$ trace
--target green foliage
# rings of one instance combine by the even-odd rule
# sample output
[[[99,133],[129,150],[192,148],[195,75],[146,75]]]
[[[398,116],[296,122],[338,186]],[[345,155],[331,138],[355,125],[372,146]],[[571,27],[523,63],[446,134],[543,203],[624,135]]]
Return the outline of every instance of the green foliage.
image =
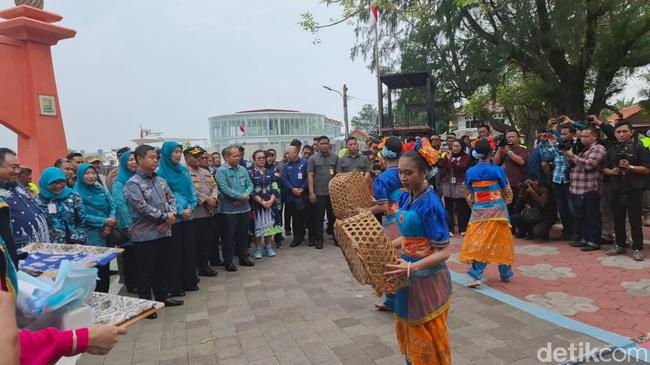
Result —
[[[377,134],[378,130],[378,111],[376,107],[370,104],[365,104],[356,116],[351,119],[351,124],[353,128],[362,130],[369,134]]]
[[[608,105],[609,99],[620,91],[627,77],[638,68],[650,64],[650,2],[645,0],[436,0],[387,0],[378,2],[381,15],[380,42],[381,64],[407,71],[431,70],[435,76],[436,90],[456,102],[469,98],[486,86],[492,99],[499,96],[516,108],[526,108],[528,117],[538,118],[546,113],[568,115],[575,119],[581,119],[587,114],[597,114]],[[352,50],[352,56],[369,60],[371,68],[376,63],[373,56],[374,34],[368,30],[368,2],[359,0],[324,0],[326,5],[343,5],[343,16],[356,21],[356,44]],[[523,78],[513,82],[506,80],[514,70]],[[410,97],[409,93],[402,93],[401,97]]]

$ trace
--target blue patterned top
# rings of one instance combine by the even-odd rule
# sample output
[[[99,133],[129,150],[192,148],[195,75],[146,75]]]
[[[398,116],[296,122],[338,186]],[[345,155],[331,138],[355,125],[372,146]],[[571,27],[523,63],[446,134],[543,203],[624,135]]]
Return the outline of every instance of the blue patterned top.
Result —
[[[17,248],[22,247],[30,243],[39,242],[50,242],[49,230],[45,213],[41,210],[32,196],[26,187],[19,183],[13,184],[4,184],[0,182],[0,196],[4,198],[10,209],[13,238]]]
[[[36,201],[41,210],[46,213],[51,243],[70,243],[85,244],[87,241],[87,235],[85,227],[87,223],[87,215],[80,196],[77,192],[71,192],[65,199],[50,199],[45,197],[42,192]]]

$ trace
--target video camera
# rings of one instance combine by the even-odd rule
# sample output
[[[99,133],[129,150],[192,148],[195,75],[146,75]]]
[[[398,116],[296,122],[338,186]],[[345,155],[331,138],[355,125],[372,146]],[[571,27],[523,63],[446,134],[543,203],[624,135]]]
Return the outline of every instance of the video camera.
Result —
[[[508,143],[505,135],[503,134],[494,138],[497,147],[505,147]]]
[[[573,149],[573,148],[575,145],[574,139],[567,142],[568,141],[560,140],[559,140],[557,145],[557,149],[560,151],[567,151]]]
[[[617,168],[621,160],[627,160],[631,162],[635,159],[634,146],[634,141],[627,141],[625,142],[619,142],[612,145],[612,149],[614,158],[614,166]]]

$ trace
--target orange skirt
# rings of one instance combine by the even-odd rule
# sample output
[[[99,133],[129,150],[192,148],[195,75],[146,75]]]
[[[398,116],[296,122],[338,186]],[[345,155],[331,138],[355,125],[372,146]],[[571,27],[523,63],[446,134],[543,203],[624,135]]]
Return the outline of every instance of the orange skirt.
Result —
[[[514,260],[514,249],[511,230],[509,224],[506,220],[490,220],[486,221],[477,221],[469,223],[466,233],[459,255],[459,260],[466,263],[471,263],[475,261],[498,264],[513,264]]]
[[[397,338],[400,350],[405,355],[411,365],[451,365],[451,352],[448,335],[447,320],[449,309],[448,307],[437,316],[431,320],[419,325],[412,325],[397,316],[396,330]]]

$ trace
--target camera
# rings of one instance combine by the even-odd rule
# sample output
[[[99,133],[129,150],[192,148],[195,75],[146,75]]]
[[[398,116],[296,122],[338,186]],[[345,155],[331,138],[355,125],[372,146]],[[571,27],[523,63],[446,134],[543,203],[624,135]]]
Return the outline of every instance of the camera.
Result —
[[[617,168],[621,160],[633,161],[635,158],[634,150],[634,146],[632,141],[628,141],[626,142],[619,142],[612,145],[613,154],[614,158],[614,166]]]
[[[505,135],[504,136],[503,134],[496,137],[495,138],[495,142],[498,148],[499,147],[504,147],[508,144]]]
[[[568,141],[560,140],[557,145],[557,149],[560,151],[567,151],[573,149],[573,148],[575,145],[575,144],[573,140]]]
[[[531,187],[532,183],[533,182],[529,179],[526,180],[518,185],[518,188],[519,190],[522,194]]]

